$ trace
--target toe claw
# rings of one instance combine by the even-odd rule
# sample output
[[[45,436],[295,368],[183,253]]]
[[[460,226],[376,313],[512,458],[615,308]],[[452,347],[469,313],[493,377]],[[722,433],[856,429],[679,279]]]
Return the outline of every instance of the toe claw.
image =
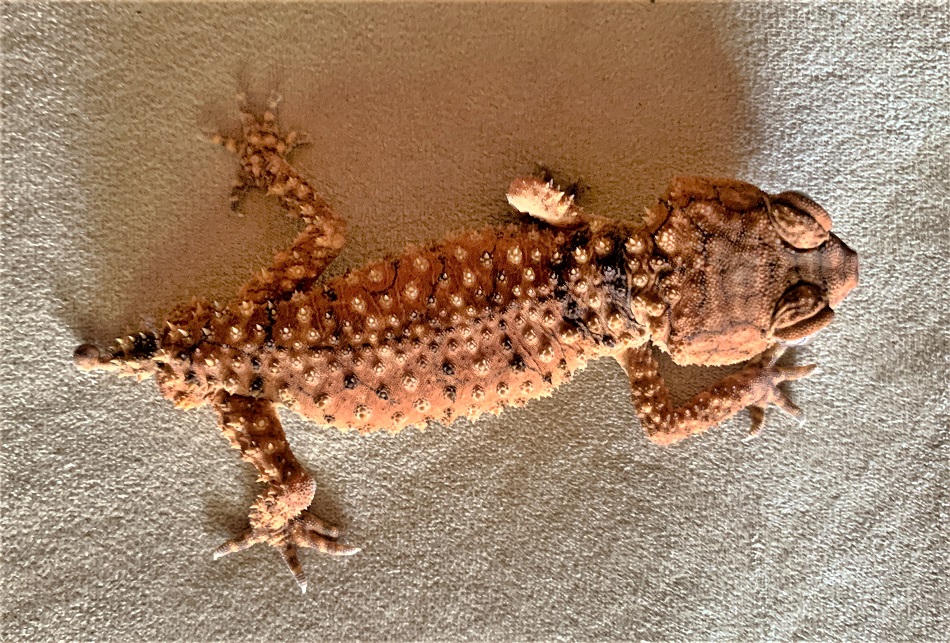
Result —
[[[354,555],[361,552],[362,548],[354,546],[340,544],[338,549],[335,555],[340,556],[349,556]]]

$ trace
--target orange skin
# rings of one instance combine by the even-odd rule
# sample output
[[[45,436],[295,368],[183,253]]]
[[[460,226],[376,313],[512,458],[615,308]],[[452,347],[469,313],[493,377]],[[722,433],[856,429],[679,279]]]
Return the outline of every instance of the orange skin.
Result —
[[[242,105],[243,136],[213,139],[239,156],[241,167],[232,200],[236,206],[246,189],[263,188],[308,225],[292,244],[224,306],[198,301],[174,310],[160,332],[120,338],[108,352],[86,343],[75,350],[79,368],[110,370],[143,379],[154,375],[163,395],[182,408],[213,404],[224,435],[258,471],[266,487],[250,509],[250,528],[215,551],[216,558],[264,542],[279,550],[303,591],[307,587],[296,548],[308,546],[333,555],[350,555],[360,550],[339,541],[342,532],[308,512],[316,484],[291,451],[275,411],[281,405],[320,424],[365,432],[477,417],[547,395],[593,358],[613,356],[628,373],[636,411],[647,436],[667,445],[707,429],[748,407],[757,433],[769,404],[799,414],[777,384],[807,376],[815,366],[775,366],[785,347],[805,340],[832,321],[833,310],[857,284],[857,255],[830,232],[831,219],[821,207],[797,192],[769,195],[744,182],[695,178],[676,179],[640,225],[613,221],[585,213],[565,191],[538,177],[517,178],[508,189],[509,202],[530,217],[520,224],[471,232],[373,264],[324,283],[315,283],[345,244],[345,223],[286,159],[298,140],[296,133],[282,134],[275,123],[276,100],[259,119]],[[681,364],[748,364],[678,408],[673,408],[652,353],[655,345]]]

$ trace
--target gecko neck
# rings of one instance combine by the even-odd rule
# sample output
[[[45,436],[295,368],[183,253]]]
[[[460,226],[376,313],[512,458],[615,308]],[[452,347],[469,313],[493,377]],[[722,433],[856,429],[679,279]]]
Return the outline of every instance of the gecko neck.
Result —
[[[669,334],[669,321],[670,303],[661,291],[658,284],[660,275],[670,270],[670,264],[659,250],[649,228],[642,228],[628,236],[624,244],[624,256],[628,288],[630,309],[637,324],[646,330],[652,339],[665,340]]]

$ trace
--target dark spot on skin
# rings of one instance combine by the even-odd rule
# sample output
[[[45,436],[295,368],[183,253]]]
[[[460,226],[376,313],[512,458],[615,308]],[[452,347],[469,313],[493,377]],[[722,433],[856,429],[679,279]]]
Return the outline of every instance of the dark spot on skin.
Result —
[[[444,389],[445,396],[451,401],[454,402],[456,401],[457,393],[455,386],[449,386]]]
[[[450,376],[455,374],[455,370],[452,364],[448,362],[446,362],[442,365],[442,369],[445,374]]]
[[[344,387],[347,389],[352,389],[356,388],[357,384],[357,379],[354,375],[350,374],[344,377]]]
[[[504,349],[510,351],[513,349],[513,346],[510,338],[507,335],[502,337],[501,343]]]
[[[273,339],[267,339],[263,344],[264,349],[269,350],[274,350],[276,346],[276,345]]]
[[[332,289],[325,289],[324,292],[325,295],[330,302],[334,302],[337,301],[338,297],[337,293]]]
[[[564,254],[566,255],[573,256],[574,250],[580,247],[585,247],[589,246],[591,239],[591,234],[589,228],[581,227],[572,235],[569,242],[566,247]]]
[[[258,392],[262,391],[264,386],[264,382],[261,377],[257,377],[250,383],[250,390],[253,392]]]
[[[502,319],[501,318],[498,322],[498,328],[501,330],[506,330],[507,328],[507,324],[506,320]]]
[[[324,418],[326,423],[331,424],[335,421],[335,416],[331,415],[325,415]]]
[[[616,342],[613,337],[609,335],[605,335],[602,340],[602,342],[606,347],[611,348],[615,346]]]
[[[562,359],[561,359],[557,365],[560,370],[566,370],[567,368],[567,364],[566,360]]]
[[[147,334],[141,333],[133,338],[130,356],[139,359],[147,359],[152,357],[158,349],[157,339],[152,333]]]
[[[384,387],[380,387],[380,388],[376,390],[376,394],[380,399],[385,400],[389,400],[389,394],[388,390]]]
[[[510,367],[516,372],[524,372],[526,368],[525,362],[521,356],[516,354],[512,359],[510,363]]]
[[[197,375],[194,370],[190,370],[185,373],[184,381],[189,384],[197,384],[199,380],[198,379]]]
[[[260,359],[256,357],[252,357],[250,361],[251,366],[254,371],[259,371],[260,367],[261,367],[261,363]]]
[[[181,361],[185,361],[189,359],[189,354],[184,351],[180,351],[176,356],[177,359]]]
[[[547,374],[544,374],[542,380],[543,378],[544,383],[550,385],[553,383],[553,378],[551,373],[546,373]]]

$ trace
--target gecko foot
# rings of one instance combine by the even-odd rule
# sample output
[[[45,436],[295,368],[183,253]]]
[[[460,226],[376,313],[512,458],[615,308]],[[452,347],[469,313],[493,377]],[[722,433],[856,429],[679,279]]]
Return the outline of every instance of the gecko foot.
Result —
[[[766,406],[775,405],[790,415],[798,418],[802,417],[802,410],[794,404],[785,392],[779,388],[779,383],[802,379],[812,374],[817,367],[816,363],[800,366],[776,366],[775,364],[784,351],[784,347],[776,347],[763,354],[760,360],[760,370],[755,386],[760,390],[760,397],[756,402],[748,406],[751,419],[749,437],[753,437],[760,433],[764,423]]]
[[[286,158],[298,147],[309,144],[308,135],[292,130],[283,133],[277,124],[278,107],[281,99],[280,94],[272,93],[267,102],[267,107],[259,114],[249,106],[245,92],[238,92],[237,100],[242,126],[242,134],[238,138],[217,133],[203,136],[211,143],[222,146],[240,158],[241,168],[231,190],[230,205],[233,210],[239,213],[240,204],[249,189],[256,187],[268,189],[272,193],[283,195],[297,186],[286,184],[275,185],[270,176],[278,170],[275,163],[286,162]]]
[[[298,547],[311,548],[332,556],[348,556],[358,553],[362,549],[337,542],[343,532],[340,528],[329,524],[307,511],[303,511],[296,517],[290,520],[281,529],[271,530],[260,527],[250,528],[237,537],[226,542],[216,549],[213,554],[214,559],[245,550],[257,544],[265,543],[277,549],[281,554],[302,592],[306,593],[308,584],[297,551]]]

